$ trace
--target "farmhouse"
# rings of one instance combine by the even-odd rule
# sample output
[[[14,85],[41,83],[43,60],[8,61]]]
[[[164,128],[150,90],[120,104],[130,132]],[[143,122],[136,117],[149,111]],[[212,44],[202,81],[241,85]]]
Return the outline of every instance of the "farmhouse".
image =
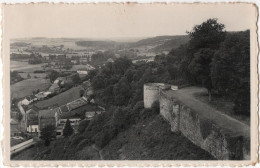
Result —
[[[26,111],[26,115],[27,127],[27,132],[34,133],[38,133],[39,130],[38,125],[38,118],[39,110],[36,106],[32,106],[29,110]]]
[[[78,69],[77,72],[78,74],[87,75],[88,73],[88,69],[86,68],[81,68],[83,69]]]
[[[63,77],[59,77],[53,82],[56,84],[57,84],[61,86],[68,83],[73,83],[72,78],[72,77],[70,74],[69,76]]]
[[[53,93],[58,92],[60,88],[58,84],[57,83],[53,83],[49,89],[50,92]]]
[[[40,100],[41,100],[48,96],[48,95],[52,93],[48,91],[46,92],[40,92],[35,95],[39,101]]]
[[[39,111],[39,115],[38,120],[39,118],[39,131],[43,129],[45,127],[49,125],[51,125],[55,127],[57,127],[58,121],[58,117],[59,109],[57,108],[53,109],[51,109],[41,110]]]
[[[95,116],[100,114],[105,111],[88,111],[90,112],[86,112],[85,115],[85,116],[87,120],[90,120]]]

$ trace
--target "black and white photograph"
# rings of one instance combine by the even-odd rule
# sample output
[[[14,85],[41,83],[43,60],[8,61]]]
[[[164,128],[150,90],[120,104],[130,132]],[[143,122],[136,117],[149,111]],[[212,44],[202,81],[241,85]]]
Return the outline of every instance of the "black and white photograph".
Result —
[[[76,161],[137,161],[147,160],[156,161],[221,161],[235,160],[238,164],[242,161],[256,162],[257,134],[257,92],[256,17],[257,8],[251,3],[194,4],[56,4],[35,4],[5,5],[3,9],[4,16],[3,35],[4,56],[3,54],[4,82],[6,86],[4,100],[6,104],[4,109],[5,137],[10,162],[23,161]]]

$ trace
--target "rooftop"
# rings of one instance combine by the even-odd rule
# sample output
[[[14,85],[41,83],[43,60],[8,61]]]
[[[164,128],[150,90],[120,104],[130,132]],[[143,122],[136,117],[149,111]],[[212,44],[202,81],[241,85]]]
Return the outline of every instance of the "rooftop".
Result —
[[[60,111],[59,110],[58,108],[54,108],[56,109],[52,109],[40,110],[39,113],[39,118],[51,118],[55,117],[55,113]]]

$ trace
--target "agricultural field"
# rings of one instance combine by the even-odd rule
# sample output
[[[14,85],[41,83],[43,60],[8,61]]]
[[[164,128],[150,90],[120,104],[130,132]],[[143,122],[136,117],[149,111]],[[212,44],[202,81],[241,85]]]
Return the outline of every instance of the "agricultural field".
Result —
[[[33,90],[38,90],[43,91],[49,88],[51,84],[49,79],[33,78],[31,79],[27,79],[19,82],[12,85],[11,86],[11,96],[14,98],[22,98],[24,97],[32,94]]]
[[[46,108],[54,105],[58,105],[60,106],[68,103],[76,99],[80,98],[80,90],[84,89],[83,88],[82,86],[76,86],[78,87],[74,87],[53,97],[39,102],[35,103],[36,106],[40,108]]]
[[[28,72],[32,72],[36,70],[43,70],[43,68],[41,66],[45,65],[45,63],[39,64],[34,64],[36,65],[31,64],[27,64],[29,63],[25,61],[15,61],[11,60],[10,63],[10,67],[11,71],[22,71],[27,73]]]
[[[44,78],[48,75],[45,73],[19,73],[19,74],[22,78],[27,79],[28,78],[28,74],[29,74],[31,78]]]

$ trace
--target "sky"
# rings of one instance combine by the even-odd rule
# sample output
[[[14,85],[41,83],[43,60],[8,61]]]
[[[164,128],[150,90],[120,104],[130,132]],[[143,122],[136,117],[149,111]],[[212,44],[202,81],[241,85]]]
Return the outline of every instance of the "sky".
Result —
[[[253,6],[249,4],[83,4],[75,4],[71,5],[67,4],[60,5],[56,4],[48,4],[41,4],[17,5],[10,5],[4,6],[4,32],[10,38],[46,37],[53,38],[59,38],[63,37],[72,38],[116,39],[125,38],[131,38],[150,37],[164,35],[185,35],[186,31],[190,31],[194,26],[200,24],[210,18],[218,18],[218,22],[225,24],[227,31],[242,31],[250,28],[250,25],[254,24],[253,16],[255,11]]]

